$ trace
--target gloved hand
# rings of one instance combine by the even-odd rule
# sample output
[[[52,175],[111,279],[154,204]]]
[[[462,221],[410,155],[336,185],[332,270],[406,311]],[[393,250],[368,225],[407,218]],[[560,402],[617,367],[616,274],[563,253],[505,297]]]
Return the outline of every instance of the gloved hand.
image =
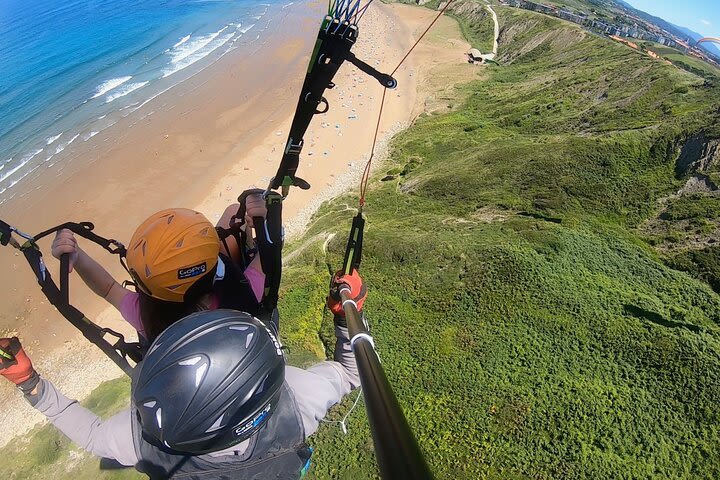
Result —
[[[68,229],[62,229],[56,233],[56,235],[51,247],[51,252],[53,256],[59,260],[63,254],[70,254],[69,263],[69,272],[72,272],[78,257],[78,250],[79,248],[73,232]]]
[[[258,217],[267,218],[267,208],[265,200],[261,194],[251,194],[246,197],[245,202],[246,211],[245,218],[246,223],[251,227],[253,227],[253,217]]]
[[[0,374],[16,385],[23,393],[28,394],[32,392],[39,382],[40,378],[34,369],[31,361],[24,351],[20,342],[16,336],[11,338],[0,338]]]
[[[367,290],[363,281],[357,270],[353,270],[350,275],[344,275],[342,271],[338,271],[332,278],[330,286],[330,293],[327,299],[327,307],[337,316],[344,317],[344,312],[340,292],[344,287],[349,287],[351,292],[349,296],[354,300],[357,306],[358,312],[361,312],[365,300],[367,295]]]

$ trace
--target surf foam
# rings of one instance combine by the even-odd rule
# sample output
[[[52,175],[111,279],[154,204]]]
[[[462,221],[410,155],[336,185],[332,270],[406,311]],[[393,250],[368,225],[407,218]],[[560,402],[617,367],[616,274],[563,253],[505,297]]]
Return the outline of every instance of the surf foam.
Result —
[[[96,88],[96,92],[92,98],[96,98],[102,96],[120,86],[130,80],[133,76],[124,76],[120,77],[111,79],[104,82]]]
[[[107,96],[105,103],[109,103],[117,99],[127,95],[143,87],[149,83],[147,80],[143,82],[132,83],[125,86],[118,91]]]
[[[61,136],[63,132],[61,132],[61,133],[55,136],[50,137],[46,139],[46,145],[49,145],[53,143]]]
[[[168,53],[171,57],[171,67],[164,70],[162,76],[164,78],[184,69],[209,55],[217,49],[225,44],[234,37],[234,32],[220,36],[229,27],[225,26],[218,31],[205,35],[184,43],[176,48],[174,48]]]

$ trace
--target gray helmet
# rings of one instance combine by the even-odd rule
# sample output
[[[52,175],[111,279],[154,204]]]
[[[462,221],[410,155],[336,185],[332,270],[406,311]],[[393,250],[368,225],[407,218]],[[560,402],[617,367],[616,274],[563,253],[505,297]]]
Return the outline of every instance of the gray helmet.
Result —
[[[171,325],[156,338],[141,365],[133,391],[133,399],[145,437],[151,443],[184,453],[199,454],[222,450],[247,439],[262,427],[276,405],[284,379],[285,362],[280,343],[266,325],[248,314],[230,310],[216,310],[195,313]]]

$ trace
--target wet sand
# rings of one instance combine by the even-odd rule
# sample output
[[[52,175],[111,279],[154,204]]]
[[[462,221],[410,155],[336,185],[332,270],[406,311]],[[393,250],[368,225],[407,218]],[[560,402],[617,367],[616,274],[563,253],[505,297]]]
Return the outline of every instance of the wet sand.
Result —
[[[89,159],[67,166],[58,181],[1,210],[0,217],[31,233],[65,221],[93,220],[97,233],[126,242],[139,222],[157,210],[172,206],[196,208],[214,222],[246,187],[265,187],[277,169],[319,22],[310,16],[260,49],[251,59],[232,55],[157,100],[163,105],[147,105],[152,115],[127,119],[98,136],[99,147],[88,153]],[[356,186],[370,151],[383,89],[377,82],[346,63],[335,78],[336,88],[327,93],[331,111],[314,119],[308,131],[298,174],[313,186],[309,191],[293,189],[283,205],[288,235],[298,235],[321,202]],[[0,333],[20,335],[39,371],[71,397],[82,398],[101,382],[121,375],[121,371],[81,337],[45,300],[23,259],[10,249],[0,249],[0,262],[10,274],[0,277],[0,300],[5,307],[0,315]],[[444,17],[435,27],[440,34],[430,35],[395,74],[400,86],[387,94],[380,131],[380,151],[393,134],[406,127],[425,107],[432,93],[431,68],[442,63],[463,65],[466,46],[455,23]],[[391,71],[430,22],[436,12],[406,5],[374,3],[364,17],[355,54],[382,72]],[[76,276],[71,281],[71,301],[97,322],[134,338],[134,333],[113,309],[92,294]],[[8,402],[0,417],[13,433],[22,433],[43,418],[25,404],[9,385],[0,384],[0,397]],[[119,279],[127,278],[115,258],[81,239],[81,245]],[[53,273],[57,272],[58,262],[51,258],[46,262]],[[311,3],[312,10],[320,13],[322,5]],[[50,240],[42,242],[48,257]]]

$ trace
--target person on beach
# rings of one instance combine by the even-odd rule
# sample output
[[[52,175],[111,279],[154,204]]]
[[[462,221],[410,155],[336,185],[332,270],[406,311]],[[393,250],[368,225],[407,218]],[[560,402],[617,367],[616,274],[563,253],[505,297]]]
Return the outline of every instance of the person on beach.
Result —
[[[176,208],[163,210],[152,215],[137,228],[127,248],[127,266],[136,287],[136,292],[122,286],[98,263],[80,248],[71,230],[62,230],[57,233],[52,245],[52,255],[58,259],[64,254],[70,254],[70,271],[76,271],[91,290],[114,306],[138,332],[142,341],[149,343],[165,328],[179,319],[195,311],[220,308],[230,308],[257,315],[263,298],[265,279],[258,252],[242,272],[238,264],[241,246],[231,237],[227,238],[228,252],[213,226],[202,214],[188,209]],[[265,217],[267,212],[264,199],[259,195],[249,195],[245,200],[247,226],[252,227],[252,217]],[[230,219],[239,208],[237,204],[228,207],[218,223],[222,227],[229,227]]]
[[[305,370],[286,365],[281,345],[275,334],[262,322],[245,313],[220,309],[195,313],[172,324],[155,339],[146,357],[134,370],[130,408],[104,420],[60,393],[51,382],[40,377],[16,337],[0,339],[0,374],[18,386],[29,403],[74,442],[96,456],[113,460],[123,466],[133,466],[151,478],[222,479],[301,478],[309,467],[312,450],[305,443],[305,439],[314,433],[330,408],[361,383],[343,315],[335,314],[336,344],[333,361],[326,360]],[[352,275],[334,277],[330,292],[347,285],[360,310],[366,294],[362,280],[355,270]],[[333,312],[342,311],[338,299],[331,294],[327,304]]]

